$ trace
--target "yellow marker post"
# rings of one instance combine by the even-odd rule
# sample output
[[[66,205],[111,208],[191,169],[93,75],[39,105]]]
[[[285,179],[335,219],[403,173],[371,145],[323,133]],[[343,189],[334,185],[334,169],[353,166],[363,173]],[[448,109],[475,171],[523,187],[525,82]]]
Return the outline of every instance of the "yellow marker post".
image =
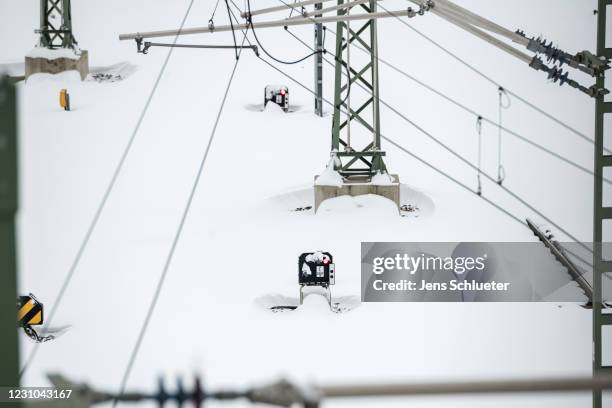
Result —
[[[60,91],[59,98],[59,102],[61,107],[66,111],[70,111],[70,98],[67,89],[63,89]]]

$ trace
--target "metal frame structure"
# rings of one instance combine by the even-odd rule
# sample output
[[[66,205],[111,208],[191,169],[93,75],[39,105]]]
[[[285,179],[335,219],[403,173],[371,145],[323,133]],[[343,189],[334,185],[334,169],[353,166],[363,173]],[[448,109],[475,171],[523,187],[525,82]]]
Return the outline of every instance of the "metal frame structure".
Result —
[[[17,295],[17,274],[15,232],[15,216],[18,206],[17,177],[16,96],[15,88],[11,80],[7,77],[0,77],[0,311],[0,347],[3,357],[0,366],[0,386],[19,386],[19,358],[18,335],[15,310]],[[20,407],[19,403],[8,404],[9,407]]]
[[[386,170],[383,158],[385,152],[380,149],[380,121],[379,98],[378,65],[377,19],[369,19],[354,31],[347,22],[351,20],[337,22],[336,37],[336,49],[334,107],[334,112],[332,128],[332,153],[341,158],[350,159],[344,163],[340,160],[335,162],[335,170],[344,176],[371,176],[377,172]],[[356,120],[372,133],[372,140],[365,146],[355,149],[347,134],[352,120]],[[350,46],[355,40],[370,53],[370,57],[365,65],[356,69],[348,63],[347,56]],[[351,83],[359,82],[371,91],[365,101],[354,110],[349,97]],[[377,0],[370,0],[368,4],[358,5],[368,13],[376,13]],[[348,9],[344,8],[338,11],[338,16],[346,14]],[[342,121],[342,110],[346,110],[349,116]],[[347,70],[347,78],[343,76],[343,70]],[[343,4],[345,0],[338,0],[339,5]]]
[[[323,63],[324,41],[323,24],[317,23],[314,27],[314,50],[317,52],[314,56],[314,71],[315,77],[314,81],[315,99],[315,114],[321,117],[323,116]],[[316,3],[314,6],[315,10],[322,10],[323,3]],[[315,17],[321,17],[323,14],[315,14]]]
[[[612,366],[604,366],[603,359],[604,346],[611,348],[612,344],[604,345],[602,332],[606,326],[612,328],[612,314],[603,314],[603,298],[602,287],[603,275],[607,273],[612,278],[612,261],[604,259],[602,245],[604,220],[612,220],[612,207],[604,207],[603,200],[603,173],[605,168],[612,168],[612,155],[604,154],[604,119],[606,115],[612,114],[612,102],[606,102],[603,95],[596,98],[595,130],[594,187],[593,260],[593,306],[592,310],[593,330],[593,375],[612,375]],[[597,45],[597,55],[612,59],[612,48],[606,48],[606,25],[607,7],[612,5],[612,0],[598,0]],[[593,408],[603,408],[603,394],[601,390],[593,390]],[[603,75],[597,78],[597,86],[601,88],[605,87],[605,76]],[[609,133],[612,129],[607,129]]]
[[[37,31],[40,35],[40,45],[44,47],[52,49],[61,48],[75,48],[77,42],[74,37],[72,31],[71,4],[71,0],[40,0],[40,27]],[[59,24],[54,20],[59,19]]]

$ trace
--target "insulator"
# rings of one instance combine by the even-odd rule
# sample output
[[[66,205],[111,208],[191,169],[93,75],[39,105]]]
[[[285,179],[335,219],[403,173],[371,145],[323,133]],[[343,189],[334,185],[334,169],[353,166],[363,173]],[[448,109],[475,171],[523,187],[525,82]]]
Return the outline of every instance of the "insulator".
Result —
[[[195,407],[196,408],[200,408],[205,398],[205,394],[200,377],[196,375],[195,380],[194,388],[192,396],[192,402]]]
[[[180,408],[185,400],[187,399],[187,395],[186,394],[183,386],[183,382],[181,377],[177,377],[177,389],[175,398],[177,403],[177,406]]]
[[[548,75],[548,79],[552,80],[553,84],[559,82],[560,86],[564,84],[568,81],[568,77],[569,73],[567,72],[563,72],[563,70],[559,68],[551,68]]]
[[[158,381],[158,392],[155,398],[155,399],[158,403],[160,407],[164,407],[163,406],[168,399],[168,395],[165,389],[163,377],[160,377]]]

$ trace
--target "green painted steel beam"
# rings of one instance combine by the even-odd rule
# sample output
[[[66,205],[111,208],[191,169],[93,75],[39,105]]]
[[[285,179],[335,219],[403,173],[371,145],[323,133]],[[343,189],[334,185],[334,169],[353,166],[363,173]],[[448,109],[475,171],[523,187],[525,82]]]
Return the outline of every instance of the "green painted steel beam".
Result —
[[[15,231],[15,216],[18,205],[17,177],[16,94],[13,82],[7,77],[0,77],[0,331],[0,352],[2,356],[0,364],[0,386],[19,386],[19,356],[18,333],[16,321],[17,283],[17,273]],[[19,407],[20,405],[16,403],[3,405],[9,407]]]
[[[335,85],[334,100],[334,113],[332,125],[332,140],[331,147],[333,152],[348,152],[348,154],[336,154],[340,158],[351,158],[348,162],[337,165],[336,169],[344,176],[355,174],[364,174],[372,175],[379,171],[386,171],[383,159],[384,153],[381,149],[379,105],[377,25],[376,19],[367,20],[356,31],[344,21],[337,22],[336,41]],[[355,146],[353,140],[349,143],[348,132],[349,120],[360,122],[371,134],[371,138],[361,146]],[[348,62],[349,45],[356,40],[360,45],[370,52],[370,56],[362,66],[355,67],[355,61]],[[356,111],[352,105],[354,97],[347,99],[347,93],[351,92],[350,84],[359,82],[369,89],[370,93],[365,102],[358,106]],[[376,12],[376,0],[371,0],[368,5],[361,5],[367,12]],[[339,9],[338,16],[347,14],[347,9]],[[344,118],[343,109],[347,111],[350,118]],[[344,4],[345,0],[338,0],[338,5]],[[346,70],[348,77],[343,76]],[[356,164],[362,167],[356,168]]]
[[[59,48],[74,48],[77,44],[72,31],[71,0],[40,0],[40,26],[38,31],[40,35],[39,42],[40,46],[52,49]]]
[[[602,203],[603,191],[603,166],[608,166],[612,163],[609,158],[604,155],[604,119],[606,114],[610,114],[610,105],[605,102],[603,96],[596,97],[594,152],[594,191],[593,202],[594,207],[593,230],[593,305],[592,309],[593,353],[593,375],[605,374],[606,369],[603,365],[603,347],[612,347],[612,345],[603,345],[602,328],[606,322],[602,314],[603,301],[602,290],[602,281],[603,275],[609,267],[609,262],[604,261],[602,248],[603,228],[602,222],[611,215],[609,209],[605,208]],[[609,56],[609,51],[606,47],[606,25],[607,5],[611,4],[611,0],[598,0],[597,29],[597,54]],[[593,390],[593,408],[603,408],[603,399],[602,390]],[[600,76],[597,80],[597,86],[605,87],[605,78]]]

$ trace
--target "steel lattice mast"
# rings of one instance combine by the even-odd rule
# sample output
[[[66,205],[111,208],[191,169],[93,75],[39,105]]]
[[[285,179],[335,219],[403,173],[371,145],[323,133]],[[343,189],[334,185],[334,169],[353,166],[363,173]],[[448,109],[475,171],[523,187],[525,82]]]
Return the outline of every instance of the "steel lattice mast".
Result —
[[[385,165],[383,159],[384,153],[380,147],[380,125],[378,68],[377,19],[371,19],[362,24],[355,30],[350,26],[348,21],[338,21],[336,35],[335,91],[334,96],[334,112],[332,130],[332,152],[342,159],[336,162],[336,168],[343,176],[360,175],[371,175],[379,171],[385,171]],[[371,141],[363,146],[355,147],[347,134],[352,120],[360,122],[371,134]],[[347,58],[349,47],[355,40],[370,53],[365,65],[357,68],[348,63]],[[366,95],[365,100],[352,106],[356,98],[348,98],[350,91],[350,83],[359,82],[371,91]],[[358,5],[368,13],[375,13],[377,0],[370,0],[368,4],[362,4]],[[342,15],[347,13],[346,9],[340,9],[337,14]],[[342,110],[348,112],[348,117],[343,118]],[[347,71],[348,78],[343,75],[343,71]],[[343,4],[344,0],[338,0],[339,5]]]
[[[322,54],[324,50],[324,32],[323,34],[324,26],[320,23],[316,23],[314,29],[314,35],[315,45],[314,49],[319,52],[315,56],[314,66],[315,74],[314,88],[315,90],[315,113],[319,116],[323,117],[323,56]],[[314,6],[316,10],[322,10],[322,3],[316,3]],[[316,14],[315,17],[321,17],[321,14]]]
[[[0,367],[0,385],[13,388],[19,386],[19,349],[18,334],[16,326],[16,317],[14,313],[17,296],[17,273],[15,227],[15,216],[18,204],[17,179],[17,134],[16,90],[9,78],[0,76],[0,272],[0,309],[4,312],[0,313],[0,329],[3,358]],[[7,407],[21,407],[20,402],[7,403]]]
[[[606,102],[603,95],[598,95],[596,99],[595,130],[594,182],[594,217],[593,232],[594,249],[593,256],[593,300],[592,305],[593,327],[593,376],[610,375],[612,371],[612,365],[606,365],[603,359],[603,350],[612,346],[604,341],[602,332],[605,327],[612,328],[612,314],[603,314],[603,308],[605,299],[602,286],[604,274],[612,278],[612,261],[605,259],[602,244],[604,234],[610,226],[605,224],[606,220],[612,219],[612,208],[604,206],[603,199],[603,183],[604,169],[612,167],[612,156],[604,153],[604,123],[606,115],[612,114],[612,102]],[[597,46],[597,55],[608,59],[612,57],[612,49],[606,47],[606,29],[607,7],[612,4],[612,0],[598,0]],[[593,390],[593,408],[603,408],[603,397],[601,390]],[[597,77],[597,86],[601,88],[605,87],[605,74]]]
[[[40,0],[40,27],[37,31],[40,35],[40,45],[44,47],[52,49],[59,48],[74,48],[77,43],[72,33],[71,0]]]

